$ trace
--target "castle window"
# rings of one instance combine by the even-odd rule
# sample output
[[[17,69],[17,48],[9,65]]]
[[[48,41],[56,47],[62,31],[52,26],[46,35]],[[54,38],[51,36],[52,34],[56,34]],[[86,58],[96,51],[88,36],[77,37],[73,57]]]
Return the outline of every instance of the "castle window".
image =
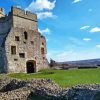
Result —
[[[18,59],[14,59],[14,61],[18,61]]]
[[[11,46],[11,54],[15,55],[16,53],[16,46]]]
[[[45,57],[43,57],[43,60],[45,60]]]
[[[43,45],[44,45],[43,41],[42,44]]]
[[[24,33],[24,37],[27,41],[28,38],[28,35],[26,31]]]
[[[25,58],[25,53],[19,53],[20,58]]]
[[[15,41],[20,41],[19,38],[19,36],[15,36]]]
[[[23,43],[26,44],[25,40]]]
[[[41,48],[41,54],[45,54],[44,49],[45,48]]]
[[[31,41],[31,44],[34,45],[34,41]]]

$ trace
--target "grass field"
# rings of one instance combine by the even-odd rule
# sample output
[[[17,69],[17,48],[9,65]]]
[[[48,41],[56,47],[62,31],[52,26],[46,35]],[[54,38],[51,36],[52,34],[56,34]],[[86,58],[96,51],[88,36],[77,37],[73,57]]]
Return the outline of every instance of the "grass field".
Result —
[[[56,82],[57,83],[62,87],[68,87],[73,86],[79,84],[90,84],[99,83],[100,85],[100,70],[99,68],[97,69],[81,69],[65,70],[53,70],[49,69],[38,72],[40,73],[26,74],[21,73],[13,74],[8,74],[8,76],[15,78],[24,79],[39,78],[49,78]]]

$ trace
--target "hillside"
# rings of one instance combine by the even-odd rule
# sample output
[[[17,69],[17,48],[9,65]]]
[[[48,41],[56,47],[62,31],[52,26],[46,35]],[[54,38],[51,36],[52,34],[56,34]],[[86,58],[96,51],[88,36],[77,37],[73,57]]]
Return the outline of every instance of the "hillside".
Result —
[[[100,65],[100,59],[91,59],[87,60],[83,60],[75,61],[63,62],[66,63],[73,64],[86,65],[91,65],[89,64],[96,65]]]
[[[77,68],[99,68],[100,66],[100,59],[93,59],[85,60],[73,61],[59,62],[57,62],[51,59],[50,64],[51,67],[55,69],[64,69]]]

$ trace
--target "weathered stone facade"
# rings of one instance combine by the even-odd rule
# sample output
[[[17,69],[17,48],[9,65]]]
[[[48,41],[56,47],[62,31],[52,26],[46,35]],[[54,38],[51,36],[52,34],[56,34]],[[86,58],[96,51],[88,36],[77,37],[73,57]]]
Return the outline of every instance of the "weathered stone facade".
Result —
[[[0,18],[3,17],[4,17],[4,9],[2,8],[0,8]]]
[[[47,54],[46,47],[46,40],[44,36],[43,37],[39,31],[38,33],[38,26],[37,15],[27,11],[25,13],[25,11],[21,9],[16,7],[12,7],[11,9],[11,13],[10,11],[9,14],[4,17],[1,17],[0,20],[0,73],[4,72],[7,73],[21,73],[19,72],[29,73],[36,72],[40,70],[48,67],[48,62],[46,58],[46,52]]]

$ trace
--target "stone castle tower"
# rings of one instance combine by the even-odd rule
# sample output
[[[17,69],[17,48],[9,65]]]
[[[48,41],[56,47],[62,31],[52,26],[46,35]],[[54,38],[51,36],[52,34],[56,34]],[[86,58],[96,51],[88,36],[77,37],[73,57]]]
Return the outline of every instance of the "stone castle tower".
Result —
[[[47,54],[46,47],[46,40],[44,36],[39,32],[38,31],[38,26],[37,15],[32,13],[28,11],[25,12],[25,11],[21,9],[16,7],[12,7],[11,9],[11,13],[10,11],[9,14],[4,16],[4,13],[2,8],[0,8],[0,73],[31,73],[36,72],[40,70],[48,67],[48,62],[46,58],[46,52]]]
[[[2,8],[0,8],[0,18],[3,17],[4,17],[4,9]]]

